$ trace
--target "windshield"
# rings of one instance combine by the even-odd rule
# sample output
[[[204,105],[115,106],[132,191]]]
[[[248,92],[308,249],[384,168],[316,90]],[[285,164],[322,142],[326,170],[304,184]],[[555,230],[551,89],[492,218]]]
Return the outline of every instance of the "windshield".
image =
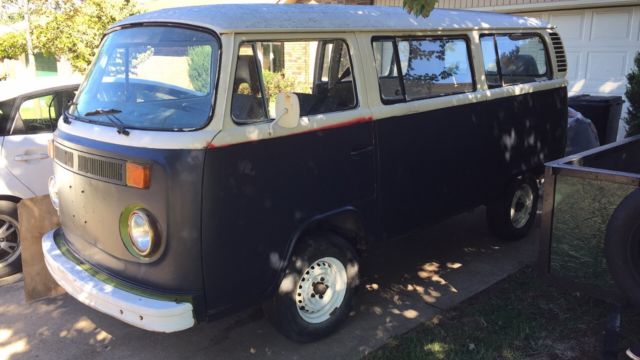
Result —
[[[89,121],[114,126],[113,114],[117,112],[117,121],[124,127],[135,129],[174,130],[190,130],[203,127],[207,123],[211,110],[215,87],[219,49],[218,41],[211,35],[203,32],[177,27],[149,27],[145,26],[120,30],[106,36],[85,83],[80,90],[75,104],[71,108],[68,114],[82,121]]]

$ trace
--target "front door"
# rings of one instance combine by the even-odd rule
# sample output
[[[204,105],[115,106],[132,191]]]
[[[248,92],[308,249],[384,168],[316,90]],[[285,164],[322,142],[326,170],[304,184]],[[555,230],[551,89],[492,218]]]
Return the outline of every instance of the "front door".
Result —
[[[352,37],[324,40],[282,40],[247,42],[240,45],[236,63],[235,77],[229,98],[231,105],[226,129],[217,137],[206,155],[203,188],[203,263],[208,306],[212,312],[224,307],[258,300],[275,282],[288,257],[292,240],[303,227],[317,217],[345,209],[366,210],[374,195],[375,167],[373,126],[368,108],[360,105],[356,90],[363,78],[357,64],[352,65],[348,44]],[[273,123],[277,117],[275,99],[278,92],[296,93],[300,103],[300,123],[295,129],[285,129]]]
[[[61,114],[64,104],[73,97],[73,91],[53,91],[19,99],[17,109],[14,113],[13,122],[8,130],[8,135],[4,137],[0,156],[10,172],[36,196],[48,193],[47,182],[52,173],[52,162],[47,153],[48,142],[52,137],[52,133],[55,129],[57,120]]]

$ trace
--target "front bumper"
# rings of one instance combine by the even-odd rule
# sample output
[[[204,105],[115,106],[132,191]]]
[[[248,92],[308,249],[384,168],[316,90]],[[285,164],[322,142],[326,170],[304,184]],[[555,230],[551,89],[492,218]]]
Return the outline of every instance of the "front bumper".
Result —
[[[42,243],[45,263],[52,276],[62,288],[79,301],[92,308],[132,325],[146,330],[169,333],[183,330],[192,327],[195,323],[193,307],[190,302],[177,299],[158,299],[138,293],[142,291],[120,283],[116,280],[92,268],[88,264],[80,262],[69,250],[62,239],[58,239],[57,230],[53,230],[43,236]]]

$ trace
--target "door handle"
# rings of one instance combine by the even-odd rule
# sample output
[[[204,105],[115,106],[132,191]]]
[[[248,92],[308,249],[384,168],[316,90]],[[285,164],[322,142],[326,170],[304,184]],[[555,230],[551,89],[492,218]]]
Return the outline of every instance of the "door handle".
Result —
[[[42,153],[28,154],[24,153],[26,154],[20,154],[15,156],[14,159],[16,161],[23,161],[38,160],[45,159],[49,157],[48,154]]]
[[[365,147],[353,149],[350,153],[351,157],[356,158],[357,158],[366,153],[372,152],[374,150],[374,146],[373,145]]]

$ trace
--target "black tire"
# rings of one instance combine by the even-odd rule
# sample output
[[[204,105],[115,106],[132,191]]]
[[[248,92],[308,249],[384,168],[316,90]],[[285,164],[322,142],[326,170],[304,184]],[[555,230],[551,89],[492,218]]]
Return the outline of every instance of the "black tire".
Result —
[[[616,285],[629,301],[636,306],[640,307],[640,193],[640,188],[629,194],[617,207],[609,220],[606,231],[605,242],[605,255],[609,271]]]
[[[18,245],[17,250],[12,252],[18,252],[18,256],[11,255],[9,251],[0,247],[0,279],[18,273],[22,270],[22,265],[20,251],[20,241],[18,231],[18,220],[17,205],[16,203],[4,200],[0,200],[0,230],[6,225],[13,228],[10,234],[4,238],[0,237],[0,242],[6,241],[4,242],[17,243]]]
[[[335,332],[346,319],[352,309],[358,283],[358,270],[359,264],[355,249],[346,241],[335,234],[327,232],[313,235],[306,238],[297,246],[293,256],[287,267],[279,288],[273,298],[265,304],[265,312],[267,317],[284,336],[296,342],[311,342],[327,336]],[[311,266],[328,266],[318,261],[324,258],[330,258],[337,259],[346,270],[346,290],[342,302],[335,308],[328,307],[328,319],[315,323],[305,320],[299,312],[299,308],[304,308],[303,303],[299,303],[302,294],[299,285],[305,283],[300,281],[305,275],[308,283],[316,275],[310,274],[306,270],[313,271]],[[315,286],[313,286],[314,297],[321,298],[321,296],[315,294]]]
[[[487,205],[486,211],[488,227],[493,234],[506,241],[514,241],[522,238],[528,234],[535,221],[538,206],[539,190],[536,180],[529,177],[522,177],[516,179],[509,184],[501,196],[491,203]],[[527,215],[520,218],[512,216],[512,206],[517,194],[522,194],[518,191],[526,191],[527,204],[531,200],[531,209],[527,211],[528,207],[524,201],[515,201],[516,211]]]

